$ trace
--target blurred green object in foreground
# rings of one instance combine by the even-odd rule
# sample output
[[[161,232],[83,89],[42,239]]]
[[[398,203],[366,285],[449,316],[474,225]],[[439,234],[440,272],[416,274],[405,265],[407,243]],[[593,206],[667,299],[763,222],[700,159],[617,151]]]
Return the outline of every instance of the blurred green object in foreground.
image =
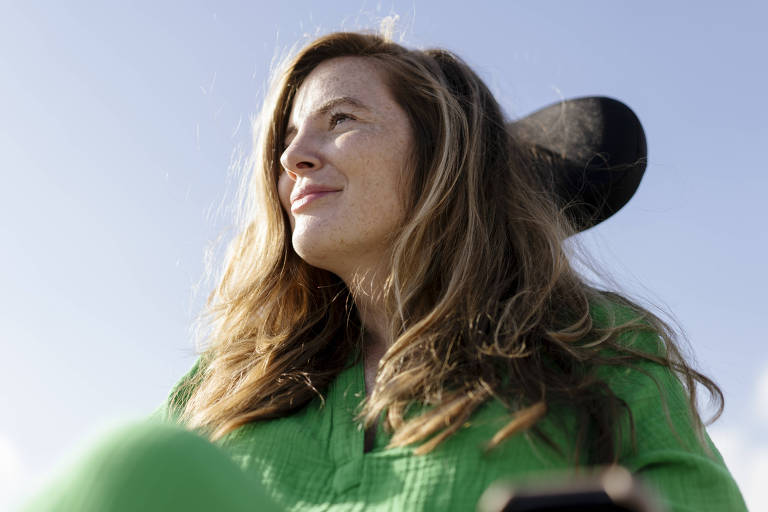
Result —
[[[89,450],[76,464],[57,476],[54,481],[42,488],[30,502],[22,508],[23,512],[76,511],[80,512],[175,511],[223,511],[230,512],[277,511],[278,509],[265,494],[260,483],[250,478],[218,447],[193,433],[176,426],[145,422],[124,427],[112,432]]]

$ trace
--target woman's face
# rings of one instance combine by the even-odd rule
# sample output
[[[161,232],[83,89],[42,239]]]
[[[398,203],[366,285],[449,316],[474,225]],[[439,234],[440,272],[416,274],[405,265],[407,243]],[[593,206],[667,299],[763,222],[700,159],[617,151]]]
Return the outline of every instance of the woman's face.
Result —
[[[400,186],[412,142],[410,123],[404,111],[393,99],[373,61],[358,57],[340,57],[323,62],[310,73],[297,92],[288,121],[284,151],[281,158],[282,172],[277,183],[281,205],[290,218],[294,251],[311,265],[331,271],[344,278],[361,268],[371,268],[387,254],[389,236],[399,226],[404,216]]]

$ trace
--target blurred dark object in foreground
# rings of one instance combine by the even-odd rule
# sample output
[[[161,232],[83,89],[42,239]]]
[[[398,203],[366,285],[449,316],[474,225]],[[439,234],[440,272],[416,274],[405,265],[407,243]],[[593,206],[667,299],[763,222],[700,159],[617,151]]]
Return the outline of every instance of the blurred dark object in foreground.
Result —
[[[483,512],[636,512],[663,512],[663,508],[658,504],[658,500],[631,475],[629,471],[619,466],[614,466],[588,476],[564,478],[550,477],[544,484],[513,485],[508,482],[497,482],[490,486],[483,494],[478,505],[478,511]]]

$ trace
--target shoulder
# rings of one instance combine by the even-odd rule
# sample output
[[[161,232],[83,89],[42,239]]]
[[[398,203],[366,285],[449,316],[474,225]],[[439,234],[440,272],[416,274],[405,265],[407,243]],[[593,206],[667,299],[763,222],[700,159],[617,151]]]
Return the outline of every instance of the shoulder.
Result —
[[[161,405],[153,414],[152,417],[160,422],[177,423],[188,401],[199,382],[205,367],[203,360],[203,356],[199,356],[189,371],[173,386],[166,399]]]
[[[617,364],[599,365],[594,371],[626,405],[630,416],[624,420],[627,434],[620,441],[620,464],[636,474],[659,493],[668,509],[676,511],[745,510],[741,495],[721,456],[705,431],[691,396],[691,390],[685,384],[685,372],[693,372],[686,362],[667,327],[642,309],[613,299],[591,305],[592,320],[598,329],[618,329],[614,343],[605,350],[609,358],[617,358]]]
[[[593,326],[598,332],[605,332],[612,331],[616,333],[615,341],[619,348],[628,349],[641,355],[666,357],[668,353],[668,343],[672,341],[670,335],[666,341],[663,335],[669,335],[669,328],[647,310],[614,293],[603,293],[590,301],[589,311]]]
[[[590,304],[590,312],[595,329],[601,334],[611,334],[609,341],[596,347],[596,363],[593,369],[595,375],[603,380],[617,396],[626,402],[632,413],[646,413],[644,404],[651,404],[650,409],[660,413],[671,408],[676,411],[684,412],[689,416],[693,412],[688,398],[689,394],[680,378],[679,370],[688,368],[667,326],[645,310],[612,294]]]

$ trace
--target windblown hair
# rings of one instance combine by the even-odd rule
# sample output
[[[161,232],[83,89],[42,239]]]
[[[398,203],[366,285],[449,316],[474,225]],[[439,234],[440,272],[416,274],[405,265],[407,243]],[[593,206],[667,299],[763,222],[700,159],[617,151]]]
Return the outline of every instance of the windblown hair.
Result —
[[[278,76],[256,129],[252,177],[244,203],[248,209],[243,229],[231,243],[220,282],[209,299],[210,336],[198,370],[175,395],[182,421],[216,439],[250,422],[286,416],[320,395],[342,370],[361,358],[362,326],[348,288],[335,274],[307,265],[292,249],[289,222],[279,203],[276,184],[288,117],[298,88],[314,68],[327,59],[349,56],[371,59],[382,72],[394,100],[406,111],[414,135],[404,193],[406,219],[394,237],[386,284],[380,292],[388,314],[391,345],[380,362],[377,378],[360,416],[370,426],[385,412],[385,427],[393,432],[392,445],[419,443],[416,453],[426,453],[459,429],[479,406],[493,399],[507,405],[511,419],[488,443],[490,449],[511,435],[534,428],[553,405],[571,407],[578,421],[577,448],[593,462],[615,462],[623,417],[632,415],[627,406],[594,371],[602,365],[629,366],[650,362],[674,370],[687,390],[696,426],[701,427],[695,396],[696,381],[706,386],[722,410],[722,394],[715,384],[686,364],[667,325],[649,311],[620,296],[592,288],[573,269],[563,243],[575,230],[530,169],[530,148],[521,147],[507,131],[502,110],[482,80],[461,59],[444,50],[410,50],[375,34],[335,33],[317,39],[299,53]],[[660,341],[660,351],[642,351],[625,340],[639,333],[650,333]],[[596,322],[594,310],[608,312],[608,320]],[[412,414],[412,404],[428,405],[420,414]]]

